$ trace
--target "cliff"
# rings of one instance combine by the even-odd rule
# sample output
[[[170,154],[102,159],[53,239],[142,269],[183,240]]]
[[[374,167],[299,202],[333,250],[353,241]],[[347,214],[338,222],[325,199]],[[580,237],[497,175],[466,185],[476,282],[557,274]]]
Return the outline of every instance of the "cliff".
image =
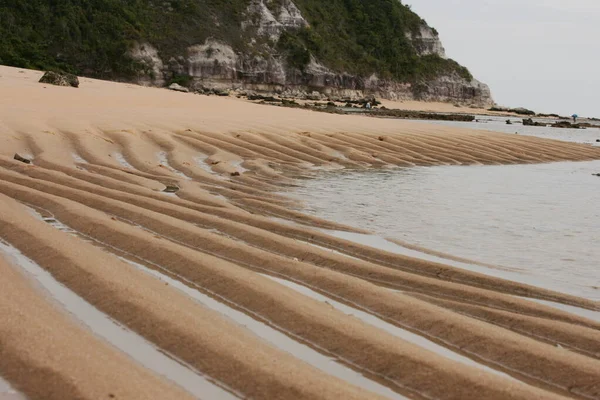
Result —
[[[106,0],[80,1],[76,0],[19,2],[15,0],[7,0],[0,7],[0,64],[47,69],[61,69],[80,74],[111,79],[134,81],[149,85],[166,85],[174,82],[193,88],[240,89],[301,95],[317,91],[329,96],[356,97],[371,95],[391,99],[415,99],[487,106],[493,103],[489,88],[473,78],[466,68],[447,58],[437,32],[421,18],[397,0],[333,0],[326,2],[315,0],[232,0],[224,3],[207,0],[181,0],[160,2],[131,2],[120,4]]]

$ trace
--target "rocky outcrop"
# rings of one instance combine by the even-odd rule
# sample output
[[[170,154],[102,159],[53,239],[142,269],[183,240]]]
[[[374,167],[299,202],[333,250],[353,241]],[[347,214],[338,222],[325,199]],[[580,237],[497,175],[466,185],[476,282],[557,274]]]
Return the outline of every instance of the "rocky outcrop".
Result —
[[[482,83],[475,79],[469,81],[455,74],[438,78],[430,82],[420,84],[413,90],[414,98],[423,101],[434,101],[449,102],[463,104],[468,104],[485,108],[493,103],[491,92],[487,84]]]
[[[165,66],[158,53],[158,50],[149,43],[135,43],[130,52],[130,57],[138,61],[143,67],[142,73],[138,77],[138,83],[145,84],[164,85],[165,81],[164,80]]]
[[[189,89],[180,85],[176,83],[174,83],[169,86],[169,88],[170,90],[182,92],[187,93],[189,92]]]
[[[270,8],[264,0],[253,0],[250,4],[247,10],[246,21],[243,22],[242,27],[244,31],[252,31],[259,36],[265,37],[274,42],[279,39],[283,31],[288,30],[300,29],[309,25],[295,4],[290,0],[283,0],[275,8],[272,4]]]
[[[522,124],[525,126],[546,126],[546,124],[535,121],[532,118],[522,119]]]
[[[51,85],[79,88],[79,80],[77,76],[71,74],[63,73],[59,73],[48,71],[42,77],[39,81],[40,83],[53,84]]]
[[[434,29],[426,25],[421,25],[420,29],[415,32],[407,32],[406,35],[411,41],[418,54],[422,56],[427,55],[437,55],[443,58],[446,58],[446,53],[438,34]]]
[[[289,95],[291,97],[306,97],[316,91],[323,97],[360,98],[370,95],[393,100],[407,100],[440,101],[487,107],[493,104],[489,87],[476,80],[469,80],[454,73],[439,77],[435,80],[416,84],[383,79],[375,75],[364,77],[330,69],[313,56],[302,71],[287,64],[286,59],[277,49],[276,43],[284,32],[309,28],[309,24],[292,0],[283,0],[276,2],[264,0],[252,0],[246,12],[242,30],[246,36],[247,48],[243,51],[237,51],[228,43],[212,38],[187,48],[184,54],[165,60],[161,59],[157,50],[147,43],[135,45],[130,55],[144,65],[146,73],[138,79],[145,84],[152,82],[157,85],[163,85],[176,76],[186,76],[191,89],[203,91],[239,89]],[[424,24],[418,30],[406,34],[419,56],[435,55],[446,58],[445,50],[435,30]]]

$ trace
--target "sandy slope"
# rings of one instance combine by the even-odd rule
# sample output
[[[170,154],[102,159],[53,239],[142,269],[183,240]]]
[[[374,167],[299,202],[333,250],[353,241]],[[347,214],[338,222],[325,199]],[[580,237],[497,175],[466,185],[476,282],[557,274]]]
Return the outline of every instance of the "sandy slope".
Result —
[[[422,399],[505,399],[600,398],[600,323],[526,300],[529,296],[598,311],[600,305],[588,300],[373,249],[328,236],[312,228],[354,229],[305,216],[293,210],[294,203],[280,194],[285,187],[324,168],[377,168],[397,165],[498,164],[600,159],[599,148],[527,137],[454,129],[414,122],[333,115],[250,104],[236,99],[207,97],[84,79],[80,89],[54,87],[37,83],[40,73],[0,67],[0,236],[102,312],[236,393],[256,398],[378,398],[368,385],[322,373],[326,365],[314,366],[300,360],[293,350],[284,350],[232,320],[195,302],[192,298],[117,257],[123,257],[186,284],[367,376],[372,382],[404,397]],[[22,372],[47,367],[62,384],[55,391],[65,397],[98,398],[95,391],[109,387],[132,398],[184,398],[173,383],[146,370],[63,314],[20,276],[18,264],[0,263],[5,290],[0,293],[0,313],[23,315],[12,328],[0,327],[0,375],[31,398],[48,399],[39,389],[44,374]],[[475,362],[467,365],[358,319],[262,275],[289,280],[429,340]],[[84,343],[90,350],[90,370],[76,368],[78,361],[67,362]],[[78,330],[77,339],[68,347],[51,337]],[[42,221],[42,216],[72,228],[71,234]],[[15,152],[33,159],[33,166],[11,160]],[[181,188],[176,194],[161,193],[168,184]],[[16,328],[29,333],[15,340]],[[491,373],[485,366],[507,375]]]

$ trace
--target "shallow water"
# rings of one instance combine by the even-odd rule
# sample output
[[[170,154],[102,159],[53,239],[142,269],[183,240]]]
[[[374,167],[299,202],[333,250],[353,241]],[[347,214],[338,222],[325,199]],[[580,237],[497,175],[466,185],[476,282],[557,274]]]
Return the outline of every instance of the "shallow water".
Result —
[[[157,157],[159,162],[159,165],[161,165],[167,169],[171,172],[186,180],[193,180],[182,172],[174,168],[169,164],[167,152],[162,151],[164,152],[161,152],[157,153]]]
[[[597,265],[600,258],[600,178],[591,174],[600,172],[600,161],[574,163],[568,162],[534,165],[417,167],[365,172],[349,171],[323,172],[316,179],[300,181],[301,186],[291,195],[304,201],[305,212],[333,221],[370,230],[378,235],[475,261],[500,266],[496,275],[600,301],[600,270]]]
[[[125,168],[131,169],[135,169],[126,159],[122,153],[113,153],[114,159],[117,160],[118,163]]]
[[[11,387],[11,385],[0,377],[0,400],[24,400],[26,397]]]
[[[472,122],[444,121],[428,121],[425,123],[473,129],[492,131],[530,136],[573,142],[590,144],[596,146],[600,146],[600,142],[596,142],[600,137],[600,128],[575,129],[528,126],[521,125],[522,118],[512,117],[478,116],[476,121]],[[511,125],[505,124],[508,118],[514,123]],[[540,122],[548,122],[545,120],[537,120]]]
[[[75,162],[83,164],[88,164],[88,162],[78,154],[76,153],[72,153],[72,157]]]
[[[215,176],[216,178],[224,180],[225,178],[213,170],[212,171],[212,167],[205,161],[208,159],[208,156],[199,156],[194,158],[196,165],[202,169],[210,174]]]
[[[54,279],[50,273],[25,256],[16,248],[0,240],[0,251],[8,256],[16,266],[20,267],[44,289],[52,299],[60,303],[63,308],[97,335],[148,369],[172,381],[199,398],[233,400],[237,397],[213,383],[190,367],[163,352],[139,335],[117,323],[108,316],[97,309],[75,293]]]

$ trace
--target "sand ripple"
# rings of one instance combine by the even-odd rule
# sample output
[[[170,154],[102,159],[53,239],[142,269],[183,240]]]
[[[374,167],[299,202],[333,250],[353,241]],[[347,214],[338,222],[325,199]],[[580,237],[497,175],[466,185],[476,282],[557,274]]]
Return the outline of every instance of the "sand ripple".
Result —
[[[294,212],[295,202],[280,194],[301,179],[310,179],[319,169],[438,165],[504,164],[600,159],[600,148],[528,137],[462,130],[398,121],[331,115],[254,105],[233,99],[209,98],[84,79],[81,90],[47,87],[34,83],[38,73],[1,68],[0,91],[15,94],[0,100],[0,239],[15,248],[96,309],[237,397],[305,399],[413,398],[418,399],[600,399],[600,323],[526,298],[536,299],[599,311],[596,302],[441,264],[374,249],[328,235],[314,227],[357,232],[362,231]],[[147,369],[79,325],[20,273],[18,264],[0,260],[0,318],[16,322],[0,325],[0,375],[31,399],[62,398],[187,398],[188,394],[174,382]],[[231,319],[240,312],[253,324],[288,338],[288,346],[269,341],[269,336]],[[33,166],[11,159],[15,152],[32,155]],[[296,350],[308,345],[317,356],[310,359]],[[56,397],[44,397],[51,381]],[[332,361],[332,367],[314,363],[321,358]],[[167,186],[179,188],[173,194],[162,192]],[[197,299],[212,298],[210,308]],[[33,207],[46,221],[31,214]]]

